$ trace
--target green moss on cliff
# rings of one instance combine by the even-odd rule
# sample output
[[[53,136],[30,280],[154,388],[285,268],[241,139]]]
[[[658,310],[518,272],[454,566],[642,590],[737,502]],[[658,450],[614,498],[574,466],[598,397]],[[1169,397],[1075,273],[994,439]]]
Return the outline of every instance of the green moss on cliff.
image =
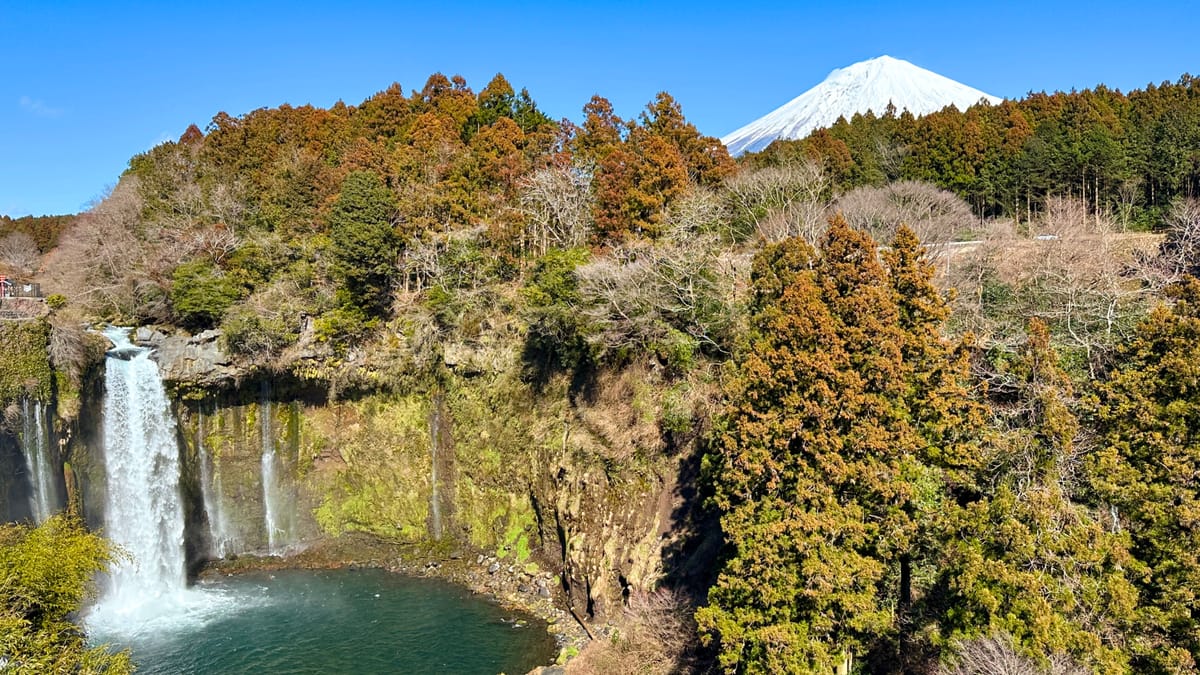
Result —
[[[700,374],[676,382],[645,363],[600,372],[586,395],[571,396],[569,377],[555,376],[536,389],[522,379],[520,365],[514,358],[502,372],[442,370],[435,386],[426,375],[413,381],[421,386],[401,393],[356,390],[340,401],[315,404],[274,403],[272,418],[278,445],[293,462],[300,516],[329,537],[357,531],[399,542],[428,543],[432,538],[433,469],[436,458],[442,542],[493,553],[507,564],[548,566],[568,576],[581,611],[618,607],[625,585],[647,591],[660,579],[680,454],[697,432],[694,420],[705,416],[698,406],[709,386]],[[260,403],[224,407],[216,403],[215,414],[205,420],[204,435],[231,510],[262,520]],[[254,538],[258,524],[247,522],[240,528]],[[437,426],[438,448],[433,448],[432,424]]]
[[[350,531],[367,532],[385,537],[413,541],[425,538],[431,488],[429,455],[428,400],[416,395],[400,396],[375,395],[356,401],[307,410],[302,421],[302,458],[307,457],[325,478],[321,481],[325,487],[315,514],[318,524],[324,532],[335,535]]]
[[[3,356],[0,360],[0,405],[28,396],[47,402],[51,400],[53,387],[53,375],[47,352],[50,328],[46,322],[39,320],[0,321],[0,344],[3,348]]]
[[[531,550],[539,545],[536,518],[530,496],[531,490],[545,464],[547,455],[541,427],[553,423],[551,411],[537,405],[527,386],[512,374],[493,378],[452,379],[447,392],[447,406],[453,418],[454,440],[454,521],[466,540],[480,549],[495,550],[500,558],[518,551],[521,562],[528,558]]]

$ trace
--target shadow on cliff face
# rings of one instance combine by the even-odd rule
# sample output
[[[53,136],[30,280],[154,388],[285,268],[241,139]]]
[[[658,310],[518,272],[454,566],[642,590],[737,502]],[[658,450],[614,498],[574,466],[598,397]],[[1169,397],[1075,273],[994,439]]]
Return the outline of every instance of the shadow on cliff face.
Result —
[[[620,577],[624,589],[623,608],[613,633],[597,633],[594,640],[565,669],[574,675],[601,675],[614,672],[675,673],[716,673],[714,653],[700,645],[693,613],[705,600],[708,588],[715,576],[715,563],[722,546],[716,515],[704,507],[704,492],[700,472],[703,449],[699,433],[693,430],[684,438],[672,438],[670,451],[676,460],[674,475],[663,477],[667,484],[660,496],[657,521],[660,525],[661,560],[665,577],[655,590],[638,590]]]
[[[674,506],[669,517],[671,540],[662,550],[663,569],[665,573],[665,586],[673,591],[686,608],[689,619],[687,623],[693,632],[691,642],[679,655],[674,672],[686,673],[715,672],[715,653],[701,646],[691,615],[696,609],[706,604],[708,591],[717,578],[719,558],[723,549],[723,542],[718,513],[707,504],[709,490],[702,480],[701,463],[707,448],[705,434],[687,444],[688,452],[680,456],[674,494]]]
[[[29,469],[15,433],[4,428],[3,421],[0,421],[0,522],[16,522],[32,520],[33,516],[31,505],[31,484],[28,478]]]
[[[539,339],[532,331],[523,345],[521,354],[522,370],[522,380],[527,383],[536,395],[544,394],[548,385],[557,375],[569,375],[568,395],[573,402],[580,400],[590,402],[594,400],[598,384],[599,365],[590,357],[586,347],[582,343],[570,351],[568,356],[564,356],[553,344],[547,346],[545,338]]]
[[[671,542],[663,548],[663,567],[668,585],[700,604],[706,598],[708,589],[716,579],[716,564],[722,543],[718,513],[706,504],[710,490],[702,483],[701,464],[707,447],[701,439],[688,444],[687,453],[680,456],[677,476],[673,493],[674,505],[669,518],[670,530],[673,534]]]

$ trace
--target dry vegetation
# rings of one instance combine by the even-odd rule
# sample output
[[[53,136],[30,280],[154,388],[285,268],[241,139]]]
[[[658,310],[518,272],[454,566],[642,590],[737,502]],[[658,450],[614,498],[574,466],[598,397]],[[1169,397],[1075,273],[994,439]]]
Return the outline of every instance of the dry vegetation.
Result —
[[[939,670],[939,675],[1089,675],[1089,670],[1079,665],[1067,656],[1060,654],[1049,655],[1040,660],[1021,653],[1016,649],[1010,636],[1002,634],[970,640],[957,645],[954,665],[944,666]]]
[[[37,269],[40,257],[34,238],[26,233],[17,231],[7,234],[0,238],[0,271],[6,271],[11,274],[26,276],[31,274]]]
[[[568,664],[567,672],[573,675],[609,675],[615,673],[636,673],[646,675],[664,675],[670,673],[690,672],[695,664],[697,641],[695,624],[691,617],[691,609],[679,594],[663,589],[651,593],[631,595],[610,636],[599,636]]]

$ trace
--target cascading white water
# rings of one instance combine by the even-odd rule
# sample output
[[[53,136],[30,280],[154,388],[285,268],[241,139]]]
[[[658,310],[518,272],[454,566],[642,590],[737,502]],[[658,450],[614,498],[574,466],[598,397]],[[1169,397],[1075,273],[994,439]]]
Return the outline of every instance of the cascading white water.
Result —
[[[106,390],[103,422],[106,474],[105,535],[124,550],[129,558],[115,563],[109,571],[107,589],[84,618],[88,631],[108,636],[154,633],[203,623],[234,610],[234,600],[219,592],[188,589],[186,581],[184,544],[185,524],[180,489],[180,457],[176,427],[157,365],[149,359],[150,350],[130,343],[128,329],[110,328],[103,332],[114,344],[106,358]]]
[[[54,474],[55,464],[51,451],[44,403],[27,398],[22,401],[22,448],[30,473],[30,505],[35,522],[41,524],[58,510],[59,502]]]
[[[128,553],[132,560],[120,562],[109,573],[109,585],[93,614],[135,615],[154,611],[185,590],[184,519],[179,487],[180,469],[176,430],[157,365],[149,359],[150,350],[132,345],[125,329],[108,328],[103,333],[115,344],[106,361],[106,391],[103,420],[105,465],[108,479],[105,509],[105,534]]]
[[[439,474],[438,470],[440,442],[439,436],[441,424],[440,418],[441,412],[441,403],[440,394],[434,398],[430,415],[429,425],[430,429],[431,477],[431,499],[430,497],[432,537],[439,541],[442,537],[441,500],[439,486]]]

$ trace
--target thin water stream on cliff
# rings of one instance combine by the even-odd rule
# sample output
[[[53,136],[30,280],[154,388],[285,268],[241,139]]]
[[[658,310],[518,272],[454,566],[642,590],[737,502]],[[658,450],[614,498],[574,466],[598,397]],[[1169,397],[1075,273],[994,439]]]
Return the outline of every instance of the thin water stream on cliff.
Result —
[[[105,534],[130,555],[109,572],[99,601],[87,611],[83,621],[92,642],[130,649],[140,673],[358,673],[439,672],[472,673],[523,672],[554,658],[555,644],[540,621],[521,617],[450,585],[370,570],[313,571],[287,570],[223,578],[189,587],[185,571],[185,506],[180,486],[183,469],[175,419],[156,364],[150,360],[151,350],[131,344],[127,330],[111,328],[104,333],[115,345],[108,353],[103,428],[106,481]],[[263,498],[270,502],[266,516],[271,553],[290,545],[287,509],[295,509],[294,499],[274,499],[276,463],[268,397],[264,396]],[[214,483],[206,450],[198,443],[201,483]],[[208,509],[217,501],[210,495],[200,495]],[[219,514],[209,512],[209,525],[222,522]]]
[[[274,436],[271,422],[273,413],[271,400],[264,385],[260,408],[260,430],[262,445],[261,468],[265,527],[268,541],[268,553],[273,555],[279,552],[283,531],[280,525],[278,498],[280,491],[279,481],[276,476],[276,458]]]
[[[205,444],[205,415],[201,412],[197,417],[197,431],[196,436],[197,460],[200,476],[200,485],[203,507],[207,517],[211,547],[211,554],[219,558],[223,558],[232,553],[237,553],[236,545],[221,498],[222,490],[220,475],[214,473],[215,464]]]
[[[46,412],[46,404],[26,397],[22,402],[22,426],[21,441],[22,449],[29,472],[31,512],[36,523],[43,523],[61,507],[55,476],[56,468]]]

